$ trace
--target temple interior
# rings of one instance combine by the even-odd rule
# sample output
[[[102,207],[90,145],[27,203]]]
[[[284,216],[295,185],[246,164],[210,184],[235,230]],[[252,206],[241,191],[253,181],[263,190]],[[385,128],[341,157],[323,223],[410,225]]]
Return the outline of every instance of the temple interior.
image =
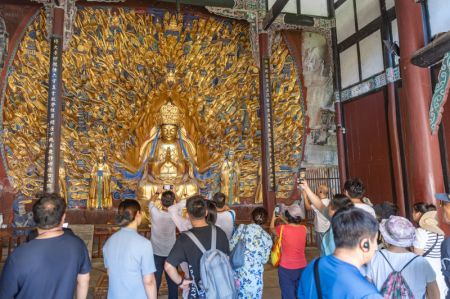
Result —
[[[39,192],[58,192],[67,202],[67,222],[83,235],[92,257],[99,265],[89,293],[92,298],[106,298],[105,272],[101,265],[101,247],[114,230],[117,207],[123,199],[137,199],[145,209],[161,188],[174,191],[179,201],[197,193],[210,200],[217,191],[227,195],[227,205],[235,210],[238,223],[249,223],[254,207],[263,206],[271,213],[278,203],[292,204],[299,197],[298,177],[303,172],[311,187],[327,184],[330,195],[340,193],[347,178],[358,177],[365,183],[367,197],[374,204],[390,202],[398,206],[400,215],[410,217],[415,202],[436,203],[436,194],[450,192],[450,108],[447,102],[450,86],[450,7],[447,0],[414,1],[410,0],[148,0],[0,0],[0,7],[0,213],[1,263],[24,239],[27,231],[34,226],[31,207]],[[308,236],[308,257],[317,256],[312,219],[310,214],[304,222],[310,230]],[[278,289],[268,274],[266,288]],[[267,290],[265,298],[278,298],[278,292]],[[148,236],[151,232],[147,220],[141,231]]]

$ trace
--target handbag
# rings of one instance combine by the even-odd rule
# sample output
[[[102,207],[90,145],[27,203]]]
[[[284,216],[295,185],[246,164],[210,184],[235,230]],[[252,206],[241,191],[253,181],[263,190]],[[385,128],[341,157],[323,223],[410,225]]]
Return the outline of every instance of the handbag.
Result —
[[[282,225],[280,230],[280,234],[277,240],[272,248],[271,253],[271,262],[274,267],[278,267],[281,257],[281,244],[284,226],[285,225]]]
[[[236,245],[233,249],[230,254],[230,262],[233,269],[234,270],[235,270],[244,266],[245,260],[246,242],[246,238],[245,240],[247,226],[246,225],[243,232],[242,232],[240,237]]]

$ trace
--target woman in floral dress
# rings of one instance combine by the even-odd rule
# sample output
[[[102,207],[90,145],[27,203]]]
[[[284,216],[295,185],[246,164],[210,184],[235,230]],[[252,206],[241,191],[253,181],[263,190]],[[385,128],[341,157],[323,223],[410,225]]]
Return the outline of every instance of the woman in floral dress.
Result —
[[[259,207],[252,211],[252,218],[254,223],[247,225],[241,224],[233,235],[232,239],[230,241],[230,250],[232,250],[237,244],[241,238],[245,238],[245,245],[246,249],[244,266],[241,267],[235,270],[235,274],[240,283],[239,294],[239,298],[252,299],[257,299],[262,298],[263,288],[263,280],[264,264],[267,263],[270,253],[272,245],[272,240],[270,236],[261,226],[267,221],[268,215],[266,209]]]

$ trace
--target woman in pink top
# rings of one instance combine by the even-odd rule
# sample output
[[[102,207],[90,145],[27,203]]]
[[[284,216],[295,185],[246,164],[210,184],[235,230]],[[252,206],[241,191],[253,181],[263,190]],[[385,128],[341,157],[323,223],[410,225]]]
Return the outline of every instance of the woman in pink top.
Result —
[[[281,250],[281,258],[278,270],[279,281],[282,297],[282,299],[289,299],[296,298],[298,284],[302,273],[307,264],[305,253],[307,230],[305,226],[300,224],[304,217],[304,213],[298,204],[294,204],[282,210],[281,216],[273,215],[270,227],[271,231],[278,237],[282,229]],[[275,228],[275,221],[279,217],[285,224],[277,225]]]

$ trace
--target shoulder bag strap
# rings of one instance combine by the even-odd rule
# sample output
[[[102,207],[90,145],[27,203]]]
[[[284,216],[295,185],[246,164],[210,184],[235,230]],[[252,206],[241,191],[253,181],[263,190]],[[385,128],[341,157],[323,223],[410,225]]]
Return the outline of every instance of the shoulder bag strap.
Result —
[[[210,250],[215,250],[216,248],[217,233],[215,225],[211,225],[212,232],[211,241],[211,246]]]
[[[314,263],[314,277],[316,288],[317,293],[317,297],[318,299],[322,299],[323,298],[320,281],[319,270],[319,263],[320,257],[316,259]]]
[[[436,233],[436,238],[434,244],[421,256],[425,257],[430,254],[433,249],[434,249],[437,244],[439,238],[439,234]]]
[[[392,270],[392,271],[396,271],[390,263],[389,261],[383,253],[382,250],[379,251],[380,253],[386,261]]]
[[[184,232],[194,243],[201,251],[202,253],[206,252],[206,249],[204,247],[195,235],[190,231],[185,231],[187,232]]]
[[[234,226],[235,220],[235,216],[232,210],[227,211],[230,213],[232,218],[233,224]]]
[[[410,264],[417,258],[420,256],[417,255],[411,259],[399,272],[401,272]]]

